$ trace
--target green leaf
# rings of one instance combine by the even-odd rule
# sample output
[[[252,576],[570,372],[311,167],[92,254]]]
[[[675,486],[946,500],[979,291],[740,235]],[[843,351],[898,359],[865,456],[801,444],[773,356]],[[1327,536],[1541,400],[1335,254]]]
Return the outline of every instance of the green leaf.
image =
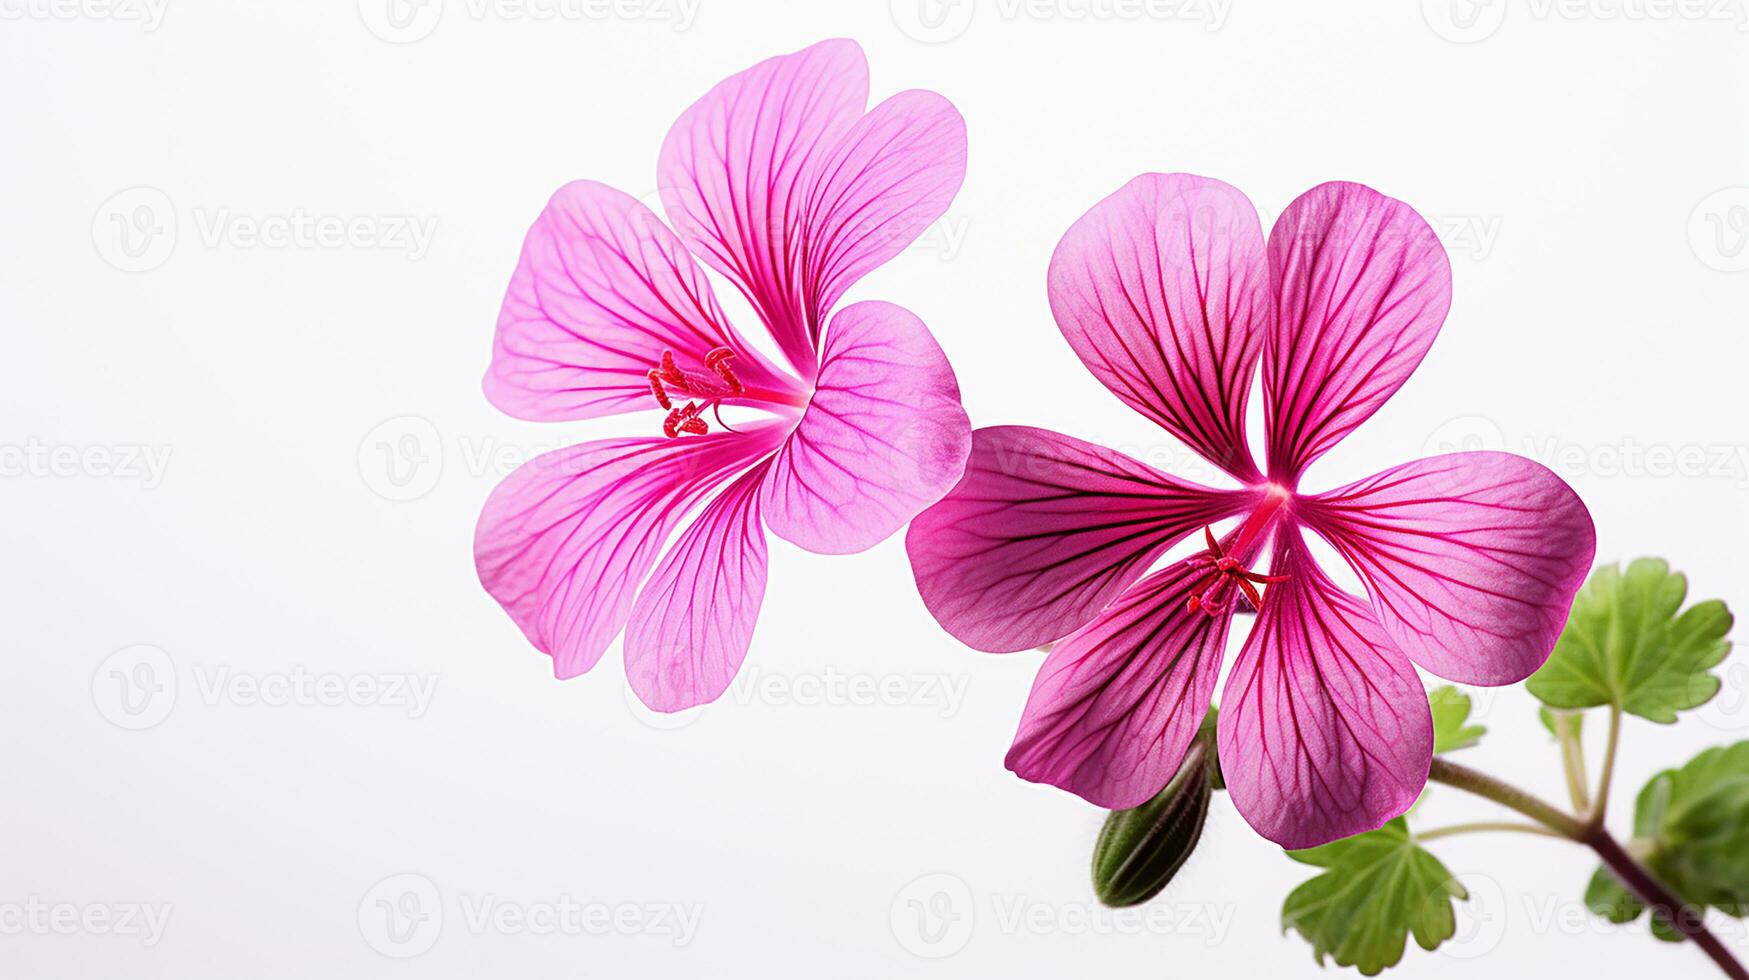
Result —
[[[1471,698],[1452,686],[1442,686],[1428,693],[1434,729],[1434,753],[1439,754],[1454,751],[1475,745],[1487,729],[1483,726],[1465,726],[1471,711]]]
[[[1711,906],[1740,919],[1749,913],[1749,741],[1704,751],[1678,769],[1665,770],[1652,777],[1636,798],[1635,838],[1629,848],[1641,857],[1648,870],[1683,902],[1695,906]],[[1626,922],[1638,916],[1640,907],[1618,884],[1601,868],[1586,891],[1587,905],[1612,922]],[[1675,940],[1681,937],[1654,917],[1653,932],[1661,938]]]
[[[1674,723],[1677,712],[1702,705],[1718,692],[1721,680],[1710,672],[1732,649],[1725,639],[1733,619],[1724,602],[1713,600],[1698,603],[1679,613],[1687,593],[1687,581],[1660,559],[1638,559],[1624,573],[1615,565],[1598,568],[1577,596],[1567,624],[1546,664],[1525,682],[1529,691],[1551,708],[1575,709],[1612,705],[1655,722]]]
[[[1559,739],[1560,733],[1557,721],[1556,712],[1545,706],[1539,708],[1538,715],[1542,724],[1552,737]],[[1581,712],[1564,710],[1559,713],[1565,716],[1571,734],[1576,738],[1582,734],[1584,716]]]
[[[1413,840],[1403,818],[1397,818],[1382,828],[1311,849],[1287,852],[1292,859],[1327,870],[1296,888],[1283,902],[1282,929],[1299,931],[1313,946],[1314,957],[1321,966],[1328,955],[1340,966],[1355,966],[1368,977],[1400,962],[1410,934],[1423,949],[1431,950],[1455,934],[1456,924],[1452,901],[1468,899],[1468,893],[1440,862]]]
[[[1644,906],[1605,868],[1599,866],[1585,890],[1585,903],[1592,912],[1616,925],[1631,922],[1645,911]]]

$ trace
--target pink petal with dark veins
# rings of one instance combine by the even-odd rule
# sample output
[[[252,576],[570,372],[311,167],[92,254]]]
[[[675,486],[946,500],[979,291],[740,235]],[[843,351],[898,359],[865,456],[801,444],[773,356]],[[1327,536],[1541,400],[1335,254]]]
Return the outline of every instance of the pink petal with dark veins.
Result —
[[[1306,848],[1376,828],[1407,810],[1424,788],[1432,755],[1432,721],[1426,693],[1407,658],[1397,650],[1364,604],[1335,587],[1311,559],[1295,527],[1279,529],[1272,572],[1290,577],[1267,587],[1262,610],[1224,687],[1218,726],[1219,755],[1228,790],[1241,815],[1263,836],[1288,849]]]
[[[919,591],[932,614],[953,635],[974,648],[1000,652],[1028,649],[1060,638],[1087,624],[1176,541],[1237,512],[1246,502],[1243,492],[1214,490],[1181,481],[1122,454],[1043,429],[1007,425],[975,430],[964,477],[945,498],[918,516],[912,523],[906,541]]]
[[[1446,253],[1429,225],[1411,207],[1359,184],[1335,182],[1316,186],[1294,201],[1275,223],[1269,238],[1269,270],[1277,301],[1272,335],[1262,358],[1270,478],[1293,486],[1308,465],[1373,414],[1406,381],[1426,353],[1444,321],[1451,299],[1451,272]]]
[[[1539,463],[1508,453],[1477,452],[1422,459],[1300,503],[1304,520],[1343,554],[1367,586],[1375,614],[1396,645],[1415,663],[1442,677],[1465,684],[1500,685],[1522,681],[1543,664],[1565,624],[1572,601],[1592,565],[1596,536],[1589,511],[1570,487]]]
[[[1184,561],[1149,576],[1125,592],[1095,620],[1054,647],[1034,683],[1015,741],[1007,756],[1007,766],[1023,778],[1064,788],[1099,806],[1114,810],[1136,806],[1155,795],[1173,776],[1208,709],[1222,659],[1231,613],[1213,616],[1187,610],[1185,601],[1208,571],[1207,563]]]
[[[1267,336],[1272,312],[1263,235],[1254,207],[1240,191],[1220,181],[1183,174],[1145,174],[1093,207],[1067,231],[1052,257],[1048,280],[1051,308],[1061,330],[1090,371],[1125,402],[1243,481],[1260,480],[1244,433],[1245,407],[1256,361]]]

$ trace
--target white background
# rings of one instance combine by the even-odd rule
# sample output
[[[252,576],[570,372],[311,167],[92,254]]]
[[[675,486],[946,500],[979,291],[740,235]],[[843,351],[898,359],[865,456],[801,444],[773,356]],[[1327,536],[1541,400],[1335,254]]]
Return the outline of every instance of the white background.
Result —
[[[1250,193],[1268,222],[1301,189],[1330,178],[1360,179],[1413,204],[1437,224],[1453,256],[1457,299],[1443,335],[1406,389],[1308,477],[1317,488],[1432,451],[1494,445],[1549,460],[1590,503],[1606,561],[1660,553],[1690,573],[1697,594],[1749,602],[1749,444],[1742,406],[1749,269],[1749,37],[1739,3],[1672,6],[1260,2],[1088,6],[1090,0],[833,3],[627,0],[619,12],[429,0],[397,29],[384,4],[0,0],[0,326],[0,632],[0,722],[7,802],[0,809],[0,974],[19,977],[1252,977],[1314,974],[1308,945],[1278,927],[1281,897],[1307,876],[1217,799],[1203,848],[1148,921],[1093,913],[1085,865],[1101,814],[1068,794],[1018,781],[1001,764],[1039,654],[978,655],[939,631],[915,595],[900,539],[853,558],[819,558],[773,539],[770,589],[741,685],[677,729],[629,707],[616,648],[587,676],[562,684],[475,581],[470,538],[480,503],[501,475],[534,450],[656,426],[651,417],[543,427],[502,417],[479,394],[497,307],[524,230],[556,186],[584,176],[648,195],[659,141],[682,108],[731,71],[832,35],[855,37],[869,53],[876,99],[910,86],[938,89],[968,118],[971,162],[945,222],[856,290],[918,311],[954,361],[973,422],[1047,425],[1194,475],[1179,450],[1087,375],[1048,318],[1043,282],[1049,252],[1074,218],[1138,172],[1184,170],[1224,178]],[[1574,847],[1532,838],[1470,837],[1436,845],[1478,897],[1446,952],[1409,951],[1400,977],[1531,976],[1557,964],[1593,974],[1707,975],[1700,953],[1592,923],[1576,903],[1592,861]],[[1625,832],[1632,793],[1655,769],[1749,732],[1749,671],[1738,665],[1719,704],[1674,730],[1629,720],[1614,825]],[[1467,761],[1558,797],[1559,762],[1521,689],[1478,696],[1489,737]],[[535,914],[565,898],[609,912],[608,927],[537,936],[479,916],[481,908]],[[359,220],[353,242],[254,242],[298,217]],[[1435,790],[1420,825],[1494,816],[1492,808]],[[121,934],[96,920],[138,905],[169,912],[159,935]],[[33,905],[75,907],[71,935],[24,919]],[[298,677],[350,692],[266,704]],[[432,684],[429,704],[405,704],[392,686]],[[409,221],[432,232],[423,250],[393,229]],[[684,937],[658,906],[700,917]]]

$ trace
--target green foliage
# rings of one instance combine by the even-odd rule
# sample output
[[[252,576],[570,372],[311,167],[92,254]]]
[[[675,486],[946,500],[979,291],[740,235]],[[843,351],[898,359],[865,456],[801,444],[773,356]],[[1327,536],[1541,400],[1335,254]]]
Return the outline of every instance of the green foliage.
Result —
[[[1647,783],[1636,799],[1634,840],[1630,847],[1654,876],[1684,902],[1696,906],[1711,906],[1738,918],[1749,914],[1749,745],[1749,741],[1706,750],[1681,767],[1660,772]],[[1587,905],[1602,917],[1618,923],[1635,920],[1645,909],[1600,868],[1585,892]],[[1653,932],[1662,939],[1673,940],[1679,937],[1661,921],[1653,919]]]
[[[1454,751],[1476,745],[1487,730],[1484,726],[1466,726],[1471,710],[1471,698],[1450,685],[1437,688],[1428,694],[1434,729],[1434,753],[1439,754]]]
[[[1709,670],[1727,656],[1731,645],[1723,640],[1733,622],[1725,603],[1715,600],[1697,603],[1682,611],[1688,583],[1660,559],[1638,559],[1624,572],[1614,565],[1598,568],[1577,596],[1569,620],[1547,663],[1526,682],[1527,689],[1551,708],[1576,709],[1611,705],[1658,723],[1674,723],[1678,711],[1694,708],[1713,698],[1721,683]]]
[[[1306,850],[1287,852],[1295,860],[1327,870],[1299,886],[1285,900],[1282,913],[1283,929],[1299,931],[1311,944],[1320,966],[1329,956],[1340,966],[1355,966],[1364,975],[1373,976],[1400,962],[1410,934],[1422,948],[1431,950],[1455,934],[1456,924],[1452,901],[1468,899],[1468,893],[1437,859],[1415,842],[1401,817],[1379,829]]]

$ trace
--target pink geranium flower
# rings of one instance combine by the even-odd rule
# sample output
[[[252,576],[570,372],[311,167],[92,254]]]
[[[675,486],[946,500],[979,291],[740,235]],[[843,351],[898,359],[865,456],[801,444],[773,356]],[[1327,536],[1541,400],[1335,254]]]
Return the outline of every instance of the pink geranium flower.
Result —
[[[766,583],[766,529],[814,553],[856,553],[888,537],[957,481],[970,446],[969,425],[949,363],[919,318],[890,302],[860,302],[831,313],[850,285],[903,249],[944,212],[964,177],[964,123],[950,102],[931,92],[905,91],[867,111],[868,65],[855,42],[835,40],[763,62],[722,82],[685,112],[669,132],[659,156],[661,199],[674,231],[634,198],[601,184],[579,180],[560,189],[530,229],[500,312],[485,393],[496,406],[520,419],[562,421],[649,410],[665,413],[638,424],[643,436],[586,443],[533,459],[506,479],[486,502],[477,527],[474,552],[481,581],[564,679],[588,671],[622,630],[628,681],[646,705],[669,712],[712,700],[725,690],[747,653]],[[749,345],[729,325],[694,254],[723,274],[746,296],[786,361],[787,371]],[[703,510],[656,564],[670,533],[700,504]],[[723,409],[757,409],[756,420],[723,422]]]
[[[1307,466],[1375,412],[1407,379],[1429,348],[1450,306],[1450,263],[1427,223],[1409,207],[1358,184],[1324,183],[1292,202],[1265,240],[1252,204],[1226,183],[1185,175],[1142,175],[1093,208],[1066,233],[1049,266],[1050,305],[1062,332],[1090,370],[1119,397],[1230,474],[1240,486],[1221,490],[1187,483],[1112,451],[1039,428],[980,428],[964,478],[948,496],[913,522],[907,541],[921,595],[941,624],[967,644],[990,651],[1014,651],[1056,641],[1035,683],[1007,763],[1022,778],[1057,785],[1109,809],[1145,802],[1171,778],[1209,706],[1235,611],[1259,612],[1224,688],[1218,727],[1219,756],[1235,806],[1263,836],[1295,849],[1374,828],[1407,809],[1425,786],[1433,743],[1428,701],[1411,663],[1458,682],[1496,686],[1525,678],[1546,660],[1594,554],[1594,527],[1571,488],[1539,464],[1507,453],[1460,453],[1415,461],[1331,492],[1307,493],[1299,485]],[[1363,581],[1371,603],[1345,594],[1307,552],[1307,530],[1331,543]],[[1254,460],[1244,431],[1249,388],[1261,359],[1267,453],[1263,469]],[[1194,534],[1204,549],[1146,575],[1168,547]],[[1205,529],[1228,518],[1237,520],[1219,539]]]

